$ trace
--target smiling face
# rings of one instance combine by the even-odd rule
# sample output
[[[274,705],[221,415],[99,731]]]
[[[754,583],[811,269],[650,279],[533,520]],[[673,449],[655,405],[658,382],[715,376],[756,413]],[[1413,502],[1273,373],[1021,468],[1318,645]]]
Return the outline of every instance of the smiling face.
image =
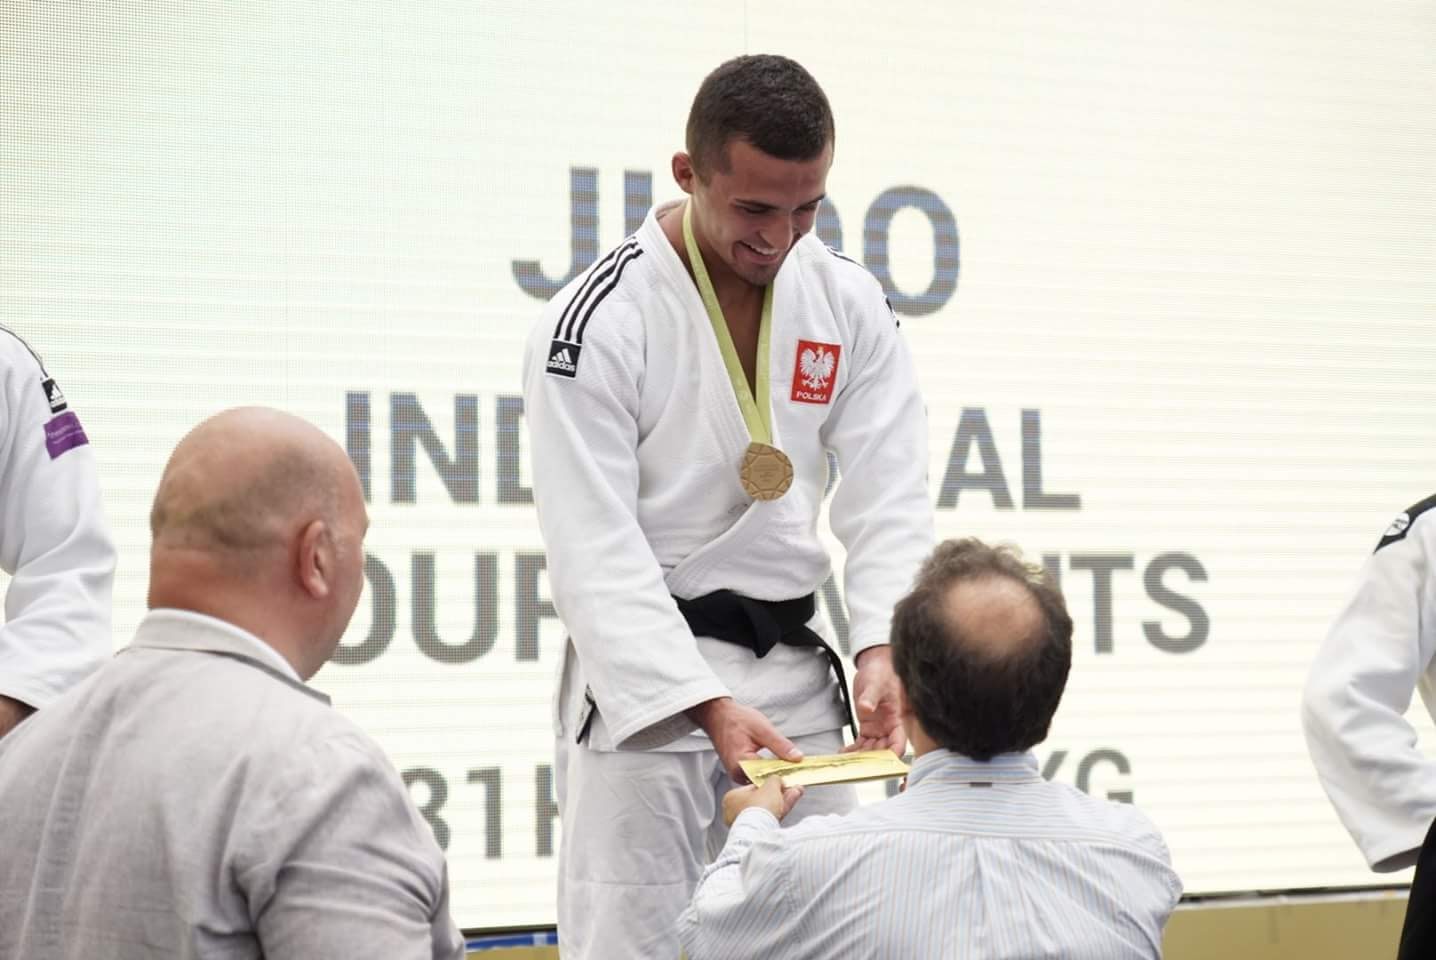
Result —
[[[694,234],[716,287],[735,277],[757,288],[771,283],[793,245],[814,227],[818,207],[826,191],[826,179],[832,160],[831,142],[811,160],[792,161],[775,158],[742,139],[734,139],[726,145],[726,162],[700,176],[687,152],[674,155],[673,174],[680,187],[692,197]]]

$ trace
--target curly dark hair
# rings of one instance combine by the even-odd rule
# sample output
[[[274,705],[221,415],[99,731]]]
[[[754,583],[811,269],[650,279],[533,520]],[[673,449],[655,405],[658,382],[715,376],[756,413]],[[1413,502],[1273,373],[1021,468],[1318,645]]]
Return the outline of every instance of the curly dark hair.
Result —
[[[805,161],[818,157],[835,138],[834,119],[826,96],[814,78],[798,63],[780,55],[743,55],[722,63],[704,79],[692,103],[686,129],[686,147],[696,172],[705,180],[712,170],[728,172],[727,146],[732,139],[744,139],[762,152],[782,160]]]
[[[1000,753],[1026,750],[1045,739],[1070,672],[1072,622],[1060,592],[1040,567],[1028,565],[1014,546],[990,546],[972,538],[942,542],[920,569],[913,589],[896,607],[892,624],[892,661],[922,729],[940,746],[983,762]],[[1038,610],[1033,628],[1023,636],[1005,637],[977,636],[948,600],[955,585],[996,581],[1012,581],[1023,586]]]

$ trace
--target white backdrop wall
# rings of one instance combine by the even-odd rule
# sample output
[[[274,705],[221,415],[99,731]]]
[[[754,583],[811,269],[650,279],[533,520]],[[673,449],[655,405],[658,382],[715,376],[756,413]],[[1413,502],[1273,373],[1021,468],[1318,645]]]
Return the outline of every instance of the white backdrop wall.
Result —
[[[195,421],[230,404],[274,404],[312,419],[348,447],[370,486],[369,585],[340,657],[314,681],[385,746],[448,847],[459,922],[475,928],[551,922],[556,823],[550,798],[548,693],[564,630],[552,614],[531,502],[518,369],[525,332],[556,282],[619,241],[648,202],[677,195],[667,172],[696,84],[717,62],[742,52],[783,52],[804,62],[829,92],[839,129],[824,236],[885,276],[919,366],[930,413],[932,489],[941,533],[1014,541],[1059,572],[1078,626],[1073,679],[1050,740],[1037,751],[1050,776],[1141,805],[1163,828],[1189,893],[1389,882],[1366,872],[1315,783],[1298,728],[1299,689],[1317,644],[1390,516],[1436,489],[1436,245],[1434,7],[1406,2],[922,3],[274,3],[6,3],[0,11],[0,319],[42,351],[93,440],[121,553],[115,643],[123,645],[144,610],[148,506],[164,457]]]

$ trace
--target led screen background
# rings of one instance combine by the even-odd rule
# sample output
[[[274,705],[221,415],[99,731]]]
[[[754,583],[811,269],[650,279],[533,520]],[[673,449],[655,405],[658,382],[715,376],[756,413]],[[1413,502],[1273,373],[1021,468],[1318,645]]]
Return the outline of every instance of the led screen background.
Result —
[[[1072,685],[1040,759],[1052,776],[1102,795],[1130,796],[1162,826],[1189,893],[1389,883],[1367,872],[1315,783],[1298,728],[1299,689],[1318,643],[1389,517],[1436,488],[1436,285],[1432,9],[1408,3],[904,4],[289,3],[8,4],[0,15],[0,319],[42,351],[94,442],[120,553],[115,644],[123,645],[144,611],[148,504],[167,451],[198,418],[235,403],[274,404],[314,420],[350,450],[370,485],[369,583],[340,658],[314,681],[385,746],[448,847],[459,923],[482,928],[553,921],[548,703],[563,628],[552,615],[532,505],[519,375],[525,332],[558,282],[623,237],[648,202],[678,195],[667,171],[695,88],[708,69],[738,52],[781,51],[802,60],[829,92],[839,132],[823,235],[885,278],[918,365],[930,414],[932,490],[941,533],[1013,541],[1060,573],[1078,628]]]

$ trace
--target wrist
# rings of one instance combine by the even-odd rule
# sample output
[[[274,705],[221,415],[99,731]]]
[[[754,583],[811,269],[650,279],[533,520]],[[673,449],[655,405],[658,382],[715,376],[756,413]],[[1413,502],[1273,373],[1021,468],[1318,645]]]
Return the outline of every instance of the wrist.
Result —
[[[881,660],[891,664],[891,646],[887,644],[879,644],[862,649],[855,657],[854,664],[860,669],[866,664],[874,660]]]
[[[736,826],[739,820],[745,820],[756,827],[780,825],[780,817],[774,811],[759,803],[753,803],[739,810],[730,826]]]
[[[708,700],[695,705],[684,711],[687,717],[706,731],[710,731],[714,721],[725,708],[733,703],[733,699],[729,697],[720,697]]]
[[[750,811],[760,811],[775,824],[779,823],[781,817],[771,809],[762,797],[758,788],[750,787],[738,788],[725,795],[723,803],[723,820],[731,828]],[[765,818],[757,818],[760,823]]]

